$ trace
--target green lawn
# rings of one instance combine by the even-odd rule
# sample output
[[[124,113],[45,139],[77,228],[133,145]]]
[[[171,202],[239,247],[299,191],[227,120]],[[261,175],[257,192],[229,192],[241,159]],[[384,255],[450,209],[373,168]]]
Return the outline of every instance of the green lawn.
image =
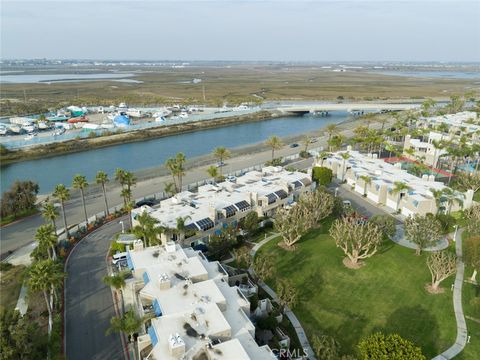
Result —
[[[301,299],[299,304],[294,310],[310,338],[315,333],[326,333],[332,335],[340,342],[343,352],[353,354],[358,341],[374,331],[396,332],[420,345],[427,356],[433,357],[453,344],[456,334],[456,326],[453,311],[452,295],[450,288],[453,281],[453,276],[442,284],[446,290],[444,294],[430,295],[424,290],[424,286],[430,279],[430,273],[425,263],[426,255],[420,257],[414,256],[414,251],[392,244],[380,254],[366,260],[366,265],[358,270],[347,269],[342,265],[343,253],[336,246],[325,229],[317,230],[306,235],[300,242],[296,251],[287,251],[277,246],[278,240],[272,240],[261,249],[258,256],[269,256],[276,260],[276,278],[288,278],[292,280],[299,291]],[[276,284],[270,284],[274,289]]]
[[[8,270],[4,271],[0,271],[0,311],[3,311],[5,309],[12,309],[16,306],[20,291],[23,281],[25,273],[25,266],[13,266]]]

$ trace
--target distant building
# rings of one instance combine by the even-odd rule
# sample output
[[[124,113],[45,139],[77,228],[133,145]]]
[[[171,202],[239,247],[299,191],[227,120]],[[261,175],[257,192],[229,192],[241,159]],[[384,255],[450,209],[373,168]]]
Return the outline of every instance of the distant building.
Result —
[[[259,171],[251,171],[237,178],[233,182],[227,181],[221,183],[204,185],[199,187],[197,192],[183,191],[168,199],[161,201],[160,205],[154,208],[145,206],[132,210],[132,221],[134,226],[138,223],[136,219],[139,214],[146,212],[159,221],[159,225],[169,229],[160,236],[163,243],[170,240],[177,241],[184,246],[194,246],[200,244],[207,244],[211,236],[230,226],[234,226],[251,211],[255,211],[260,216],[271,217],[278,208],[297,201],[302,193],[310,191],[314,188],[310,176],[301,172],[289,172],[280,167],[266,167]],[[177,222],[178,218],[184,218],[185,229],[177,229]]]
[[[152,315],[153,319],[147,323],[147,327],[138,337],[138,358],[152,360],[197,359],[241,359],[250,360],[275,358],[268,345],[260,346],[255,342],[255,327],[250,319],[250,303],[237,286],[229,286],[227,273],[219,262],[209,262],[201,252],[196,252],[190,248],[182,249],[180,245],[168,241],[165,245],[144,248],[141,244],[128,252],[127,261],[135,279],[128,280],[125,291],[130,293],[126,298],[131,298],[138,316]]]
[[[331,169],[334,175],[340,180],[344,180],[358,193],[365,196],[370,200],[379,205],[383,205],[406,216],[417,214],[437,213],[437,205],[432,190],[441,190],[446,187],[443,183],[435,181],[435,176],[425,174],[420,178],[409,173],[405,170],[401,169],[400,164],[393,165],[376,158],[376,154],[365,155],[355,151],[348,151],[350,157],[345,160],[340,156],[341,152],[337,152],[322,160],[322,165]],[[456,192],[457,197],[462,201],[463,205],[453,203],[451,210],[454,211],[470,207],[473,200],[473,191],[469,189],[466,193]],[[394,190],[396,181],[407,185],[411,188],[397,193]],[[441,201],[439,210],[446,209],[446,201]],[[367,177],[371,182],[365,181],[363,177]]]

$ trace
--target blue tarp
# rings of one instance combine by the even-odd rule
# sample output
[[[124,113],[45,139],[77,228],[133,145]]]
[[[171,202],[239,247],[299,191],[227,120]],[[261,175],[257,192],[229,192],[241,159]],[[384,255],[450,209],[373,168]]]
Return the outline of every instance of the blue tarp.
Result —
[[[117,115],[114,119],[113,121],[115,125],[125,126],[130,125],[130,120],[127,116],[123,115]]]

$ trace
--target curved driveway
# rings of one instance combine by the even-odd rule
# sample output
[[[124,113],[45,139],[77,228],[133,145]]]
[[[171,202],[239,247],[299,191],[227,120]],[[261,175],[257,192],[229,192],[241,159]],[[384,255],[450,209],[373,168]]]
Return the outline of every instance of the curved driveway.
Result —
[[[105,337],[105,333],[109,327],[110,320],[115,314],[111,289],[103,283],[102,278],[107,275],[106,256],[110,242],[114,235],[121,230],[118,221],[123,219],[118,219],[107,224],[86,237],[78,244],[69,257],[66,269],[68,273],[65,284],[65,347],[66,357],[70,360],[86,360],[123,359],[123,351],[120,337],[117,333]],[[126,215],[123,220],[127,219]]]

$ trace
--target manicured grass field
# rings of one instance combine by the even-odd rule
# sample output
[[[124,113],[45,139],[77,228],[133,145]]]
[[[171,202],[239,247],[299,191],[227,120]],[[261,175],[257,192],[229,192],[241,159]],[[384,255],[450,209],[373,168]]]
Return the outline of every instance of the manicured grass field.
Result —
[[[343,353],[353,354],[359,340],[375,331],[395,332],[421,346],[425,355],[431,358],[452,345],[456,335],[456,325],[453,312],[452,293],[450,289],[454,276],[442,283],[445,290],[444,294],[430,295],[424,290],[424,286],[430,279],[430,274],[425,262],[426,254],[419,257],[414,255],[414,251],[389,243],[382,252],[367,260],[365,266],[358,270],[346,269],[342,263],[343,253],[336,247],[327,230],[327,224],[322,229],[310,232],[298,244],[297,251],[287,251],[277,246],[280,239],[271,241],[262,248],[257,256],[267,256],[273,258],[276,264],[276,275],[274,279],[289,278],[298,289],[301,299],[299,304],[294,310],[310,338],[315,334],[325,333],[334,336],[340,343]],[[273,280],[269,285],[276,288]]]
[[[14,266],[8,270],[0,272],[0,311],[3,311],[5,309],[13,309],[15,308],[23,281],[24,276],[25,268],[24,266]]]

